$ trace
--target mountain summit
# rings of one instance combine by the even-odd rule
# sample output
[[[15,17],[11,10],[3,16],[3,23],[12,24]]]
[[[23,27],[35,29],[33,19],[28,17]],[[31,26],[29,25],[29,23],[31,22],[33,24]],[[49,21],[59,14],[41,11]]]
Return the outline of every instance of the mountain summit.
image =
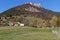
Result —
[[[40,8],[41,6],[39,4],[30,2],[29,3],[25,3],[26,6],[27,4],[31,6],[25,8],[26,11],[35,12],[41,12],[36,8]]]
[[[36,3],[28,2],[30,3],[26,3],[24,4],[29,4],[37,7],[41,7],[41,5]]]

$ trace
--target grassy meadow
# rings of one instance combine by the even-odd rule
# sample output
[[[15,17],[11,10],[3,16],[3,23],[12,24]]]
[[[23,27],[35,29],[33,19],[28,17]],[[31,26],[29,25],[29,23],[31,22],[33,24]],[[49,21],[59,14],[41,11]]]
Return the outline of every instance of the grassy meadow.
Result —
[[[39,28],[27,27],[0,27],[0,40],[60,40],[60,37],[59,37],[56,35],[52,33],[52,28]],[[58,27],[58,29],[59,29],[59,28]]]

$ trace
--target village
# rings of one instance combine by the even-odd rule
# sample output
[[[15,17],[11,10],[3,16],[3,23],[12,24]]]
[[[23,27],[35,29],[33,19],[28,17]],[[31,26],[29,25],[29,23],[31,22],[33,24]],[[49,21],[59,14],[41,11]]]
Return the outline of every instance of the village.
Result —
[[[57,17],[55,16],[51,17],[53,18],[49,20],[45,20],[41,18],[39,18],[32,16],[13,16],[11,17],[1,17],[0,20],[0,26],[25,26],[36,27],[40,27],[38,28],[45,27],[57,27]]]

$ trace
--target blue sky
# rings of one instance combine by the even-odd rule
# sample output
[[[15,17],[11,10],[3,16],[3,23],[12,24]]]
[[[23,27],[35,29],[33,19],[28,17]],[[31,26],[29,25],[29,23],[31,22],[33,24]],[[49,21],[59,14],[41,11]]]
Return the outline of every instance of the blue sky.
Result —
[[[24,4],[25,2],[29,2],[40,3],[44,8],[52,10],[58,12],[60,12],[60,0],[0,0],[0,13],[5,11],[13,7]]]

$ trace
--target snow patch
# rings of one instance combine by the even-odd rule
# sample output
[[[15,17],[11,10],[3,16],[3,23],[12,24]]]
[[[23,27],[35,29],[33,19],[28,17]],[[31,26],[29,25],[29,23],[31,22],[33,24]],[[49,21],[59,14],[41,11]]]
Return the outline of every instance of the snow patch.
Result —
[[[41,7],[41,5],[37,3],[28,2],[30,3],[26,3],[24,4],[29,4],[37,7]]]

